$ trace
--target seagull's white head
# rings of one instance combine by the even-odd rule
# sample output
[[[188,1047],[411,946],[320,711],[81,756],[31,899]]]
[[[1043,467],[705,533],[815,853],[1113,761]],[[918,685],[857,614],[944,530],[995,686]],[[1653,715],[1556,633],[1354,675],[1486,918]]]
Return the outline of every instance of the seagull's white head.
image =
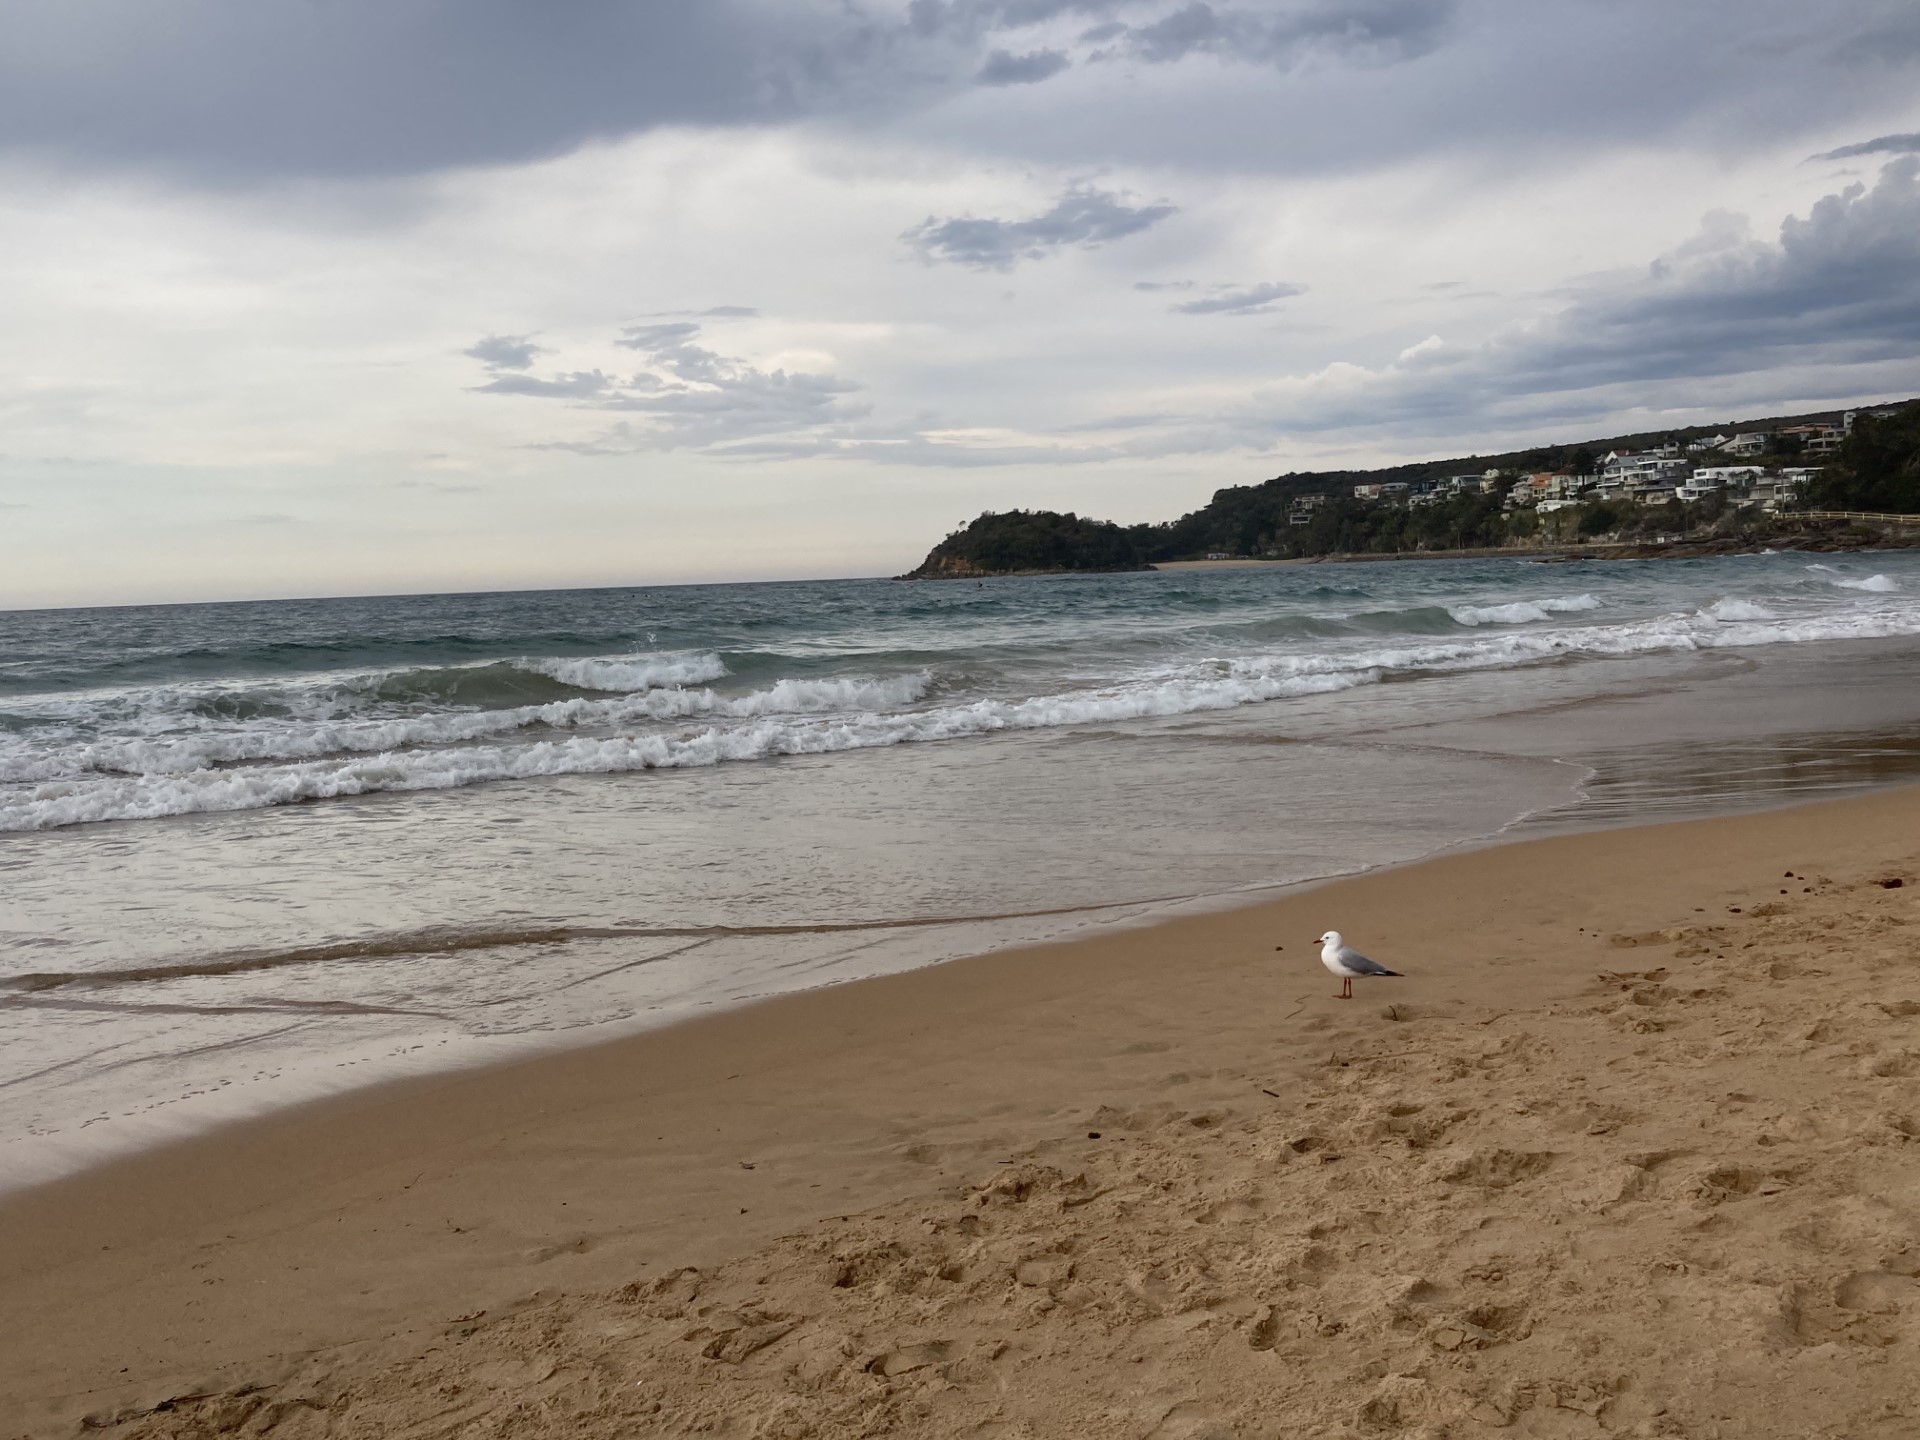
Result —
[[[1341,933],[1337,931],[1328,931],[1319,938],[1321,944],[1338,948],[1344,943]]]

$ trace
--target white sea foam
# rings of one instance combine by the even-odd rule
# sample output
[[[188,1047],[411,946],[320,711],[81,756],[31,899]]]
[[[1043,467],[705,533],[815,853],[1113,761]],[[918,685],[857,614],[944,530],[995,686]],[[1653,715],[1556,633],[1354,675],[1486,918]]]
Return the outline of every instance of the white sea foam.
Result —
[[[246,809],[312,798],[444,788],[495,780],[702,766],[781,755],[817,754],[1054,727],[1179,715],[1368,685],[1390,674],[1506,668],[1551,659],[1920,634],[1920,607],[1884,605],[1783,620],[1724,609],[1720,615],[1678,613],[1625,624],[1523,629],[1469,638],[1235,657],[1165,669],[1124,681],[1020,699],[986,698],[914,709],[930,691],[930,676],[788,680],[736,697],[705,690],[656,689],[609,700],[576,700],[512,711],[465,711],[362,725],[271,731],[285,753],[268,755],[262,732],[119,743],[120,773],[80,772],[41,780],[27,774],[0,801],[0,830],[40,829],[88,821]],[[268,763],[215,769],[221,745]],[[506,734],[538,723],[572,735]],[[669,728],[688,719],[700,728]]]
[[[1716,621],[1765,621],[1779,618],[1775,612],[1755,602],[1737,597],[1724,597],[1703,608],[1701,615]]]
[[[1819,562],[1805,566],[1808,571],[1826,578],[1828,583],[1839,588],[1874,593],[1896,593],[1901,587],[1889,575],[1877,574],[1860,579],[1851,578],[1834,567]]]
[[[707,683],[724,677],[729,672],[718,654],[702,653],[676,655],[664,654],[610,658],[540,659],[517,661],[519,667],[579,688],[607,692],[633,692],[657,688]]]
[[[1591,593],[1570,596],[1552,597],[1535,601],[1520,601],[1484,606],[1465,606],[1449,607],[1449,613],[1457,623],[1469,626],[1493,624],[1522,624],[1543,621],[1558,613],[1573,613],[1600,608],[1602,602]]]
[[[256,724],[244,729],[175,729],[157,735],[0,751],[0,783],[21,784],[84,780],[96,775],[185,776],[214,766],[387,752],[499,739],[533,728],[573,730],[714,717],[741,719],[772,715],[896,710],[920,700],[931,684],[931,675],[920,672],[878,679],[853,677],[784,680],[744,695],[722,696],[710,689],[654,689],[618,699],[579,699],[495,710],[458,710],[392,718]],[[6,806],[0,803],[0,829],[8,828]],[[161,700],[163,713],[176,709],[168,695]]]

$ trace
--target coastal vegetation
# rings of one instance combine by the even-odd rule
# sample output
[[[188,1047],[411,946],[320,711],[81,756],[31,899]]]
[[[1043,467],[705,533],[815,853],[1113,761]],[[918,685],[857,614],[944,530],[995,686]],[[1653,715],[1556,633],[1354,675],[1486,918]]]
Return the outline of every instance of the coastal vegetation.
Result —
[[[909,579],[1141,569],[1158,563],[1206,558],[1299,558],[1550,546],[1605,540],[1625,543],[1720,542],[1724,545],[1761,544],[1784,533],[1798,509],[1920,514],[1920,402],[1848,418],[1843,438],[1818,458],[1806,453],[1808,431],[1842,435],[1839,415],[1756,421],[1736,437],[1749,446],[1733,453],[1756,462],[1750,468],[1777,477],[1783,472],[1800,478],[1769,483],[1763,504],[1756,488],[1689,488],[1683,481],[1635,485],[1608,480],[1607,465],[1642,456],[1691,453],[1717,465],[1724,457],[1703,453],[1728,442],[1703,427],[1486,456],[1425,461],[1373,471],[1290,472],[1255,484],[1217,490],[1205,506],[1170,521],[1129,525],[1041,510],[986,512],[940,541]],[[1539,504],[1527,493],[1529,477],[1564,484],[1567,498]]]
[[[1920,514],[1920,403],[1909,404],[1890,416],[1861,416],[1841,445],[1833,463],[1825,467],[1814,486],[1811,501],[1824,509]]]
[[[917,573],[934,577],[1037,572],[1134,570],[1147,567],[1148,547],[1138,533],[1155,527],[1142,526],[1124,528],[1114,523],[1084,519],[1072,513],[1019,510],[984,514],[942,542]]]

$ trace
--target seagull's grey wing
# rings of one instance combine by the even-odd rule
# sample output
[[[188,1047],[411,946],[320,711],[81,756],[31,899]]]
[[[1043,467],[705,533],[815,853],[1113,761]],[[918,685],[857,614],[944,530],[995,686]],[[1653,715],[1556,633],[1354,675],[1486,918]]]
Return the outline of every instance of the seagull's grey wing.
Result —
[[[1393,971],[1364,955],[1349,947],[1343,947],[1339,957],[1343,965],[1358,975],[1377,976],[1399,976],[1399,972]]]

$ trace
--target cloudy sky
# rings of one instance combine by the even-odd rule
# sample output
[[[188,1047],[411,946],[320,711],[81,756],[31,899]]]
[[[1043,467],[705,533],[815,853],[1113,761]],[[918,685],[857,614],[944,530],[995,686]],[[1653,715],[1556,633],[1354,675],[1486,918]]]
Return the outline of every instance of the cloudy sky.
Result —
[[[1371,463],[1920,393],[1920,9],[1901,0],[845,0],[0,0],[0,606],[895,573],[980,510],[1025,504],[1130,520],[1170,518],[1228,485],[1296,469]]]

